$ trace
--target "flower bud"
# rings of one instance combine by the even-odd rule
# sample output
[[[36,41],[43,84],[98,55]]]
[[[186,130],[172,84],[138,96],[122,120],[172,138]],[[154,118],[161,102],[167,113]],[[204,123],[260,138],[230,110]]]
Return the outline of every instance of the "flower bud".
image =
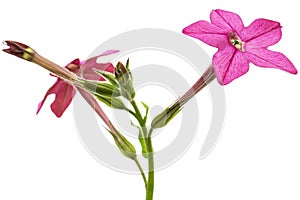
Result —
[[[133,81],[131,72],[129,68],[129,58],[126,63],[126,67],[120,62],[117,63],[115,71],[115,76],[120,88],[120,91],[122,96],[130,101],[134,98],[135,94],[135,91],[133,85]]]
[[[4,52],[11,54],[20,58],[24,59],[28,61],[32,61],[33,58],[36,52],[33,49],[26,45],[18,42],[12,41],[4,41],[3,43],[10,47],[7,49],[3,49]]]

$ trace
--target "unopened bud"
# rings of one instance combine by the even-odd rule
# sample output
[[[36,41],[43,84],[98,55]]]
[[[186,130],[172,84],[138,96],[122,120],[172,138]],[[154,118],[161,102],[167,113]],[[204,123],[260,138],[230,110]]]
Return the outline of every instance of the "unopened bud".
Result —
[[[120,62],[116,65],[115,74],[116,79],[120,87],[121,93],[121,95],[130,101],[135,97],[135,91],[133,85],[133,81],[131,72],[129,68],[129,60],[127,60],[126,65],[126,67]]]
[[[33,58],[36,52],[33,49],[26,45],[18,42],[12,41],[4,41],[3,43],[9,47],[8,49],[3,49],[4,52],[11,54],[20,58],[24,59],[28,61],[32,61]]]

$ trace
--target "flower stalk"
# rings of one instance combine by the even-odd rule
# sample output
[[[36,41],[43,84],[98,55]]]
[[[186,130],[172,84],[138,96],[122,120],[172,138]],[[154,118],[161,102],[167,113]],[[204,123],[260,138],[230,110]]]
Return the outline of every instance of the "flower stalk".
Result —
[[[184,104],[186,103],[192,98],[200,91],[212,81],[216,78],[214,70],[212,63],[208,68],[203,74],[187,92],[183,94],[183,96],[177,99],[174,103],[169,106],[162,112],[156,116],[153,120],[151,124],[151,128],[154,129],[161,128],[168,124],[182,109]],[[148,136],[151,137],[151,134]]]
[[[181,107],[192,98],[200,91],[204,88],[211,82],[216,78],[214,70],[212,63],[208,68],[203,74],[194,84],[187,92],[174,103],[172,107],[174,107],[178,104],[182,105],[181,106]]]
[[[4,41],[3,43],[9,47],[8,49],[4,49],[3,51],[23,59],[41,66],[59,77],[75,85],[78,78],[77,78],[76,74],[64,68],[63,68],[38,54],[35,50],[28,46],[24,44],[18,42],[12,41]]]

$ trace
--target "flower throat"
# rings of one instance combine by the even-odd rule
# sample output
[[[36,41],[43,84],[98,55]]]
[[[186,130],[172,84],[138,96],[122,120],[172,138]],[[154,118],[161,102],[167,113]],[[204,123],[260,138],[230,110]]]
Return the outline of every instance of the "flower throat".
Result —
[[[244,42],[240,39],[236,33],[230,32],[228,35],[230,43],[236,48],[240,51],[243,52],[244,52]]]

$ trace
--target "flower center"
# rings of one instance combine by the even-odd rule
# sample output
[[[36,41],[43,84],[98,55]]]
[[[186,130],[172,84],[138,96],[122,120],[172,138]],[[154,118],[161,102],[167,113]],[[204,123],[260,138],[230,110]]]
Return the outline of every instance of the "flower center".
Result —
[[[236,33],[234,33],[230,32],[228,35],[230,43],[236,48],[242,52],[244,52],[244,42],[240,39]]]

